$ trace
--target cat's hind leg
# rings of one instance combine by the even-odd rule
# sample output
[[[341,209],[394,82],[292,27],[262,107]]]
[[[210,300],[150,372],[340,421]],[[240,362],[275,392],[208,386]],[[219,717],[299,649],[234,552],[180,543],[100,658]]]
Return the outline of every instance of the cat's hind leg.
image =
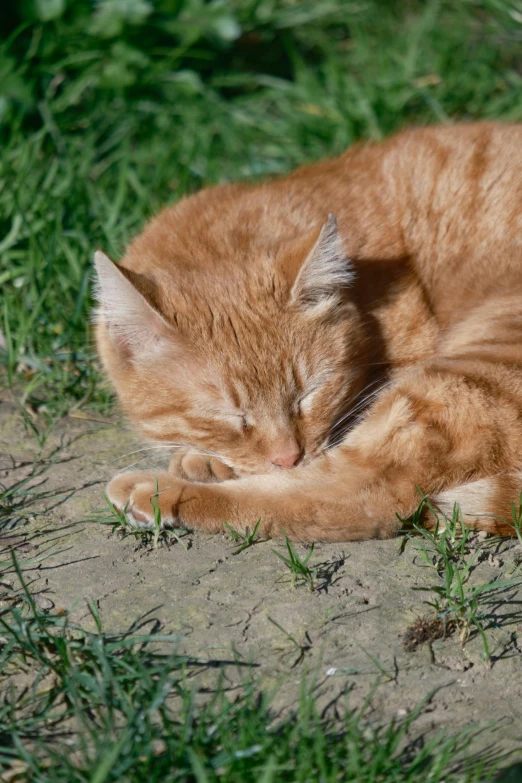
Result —
[[[483,530],[492,534],[509,536],[515,534],[515,521],[513,515],[513,509],[517,518],[520,514],[520,504],[522,489],[522,472],[504,473],[468,482],[434,495],[430,500],[435,509],[441,512],[444,517],[451,517],[456,506],[460,513],[462,522],[474,528]]]

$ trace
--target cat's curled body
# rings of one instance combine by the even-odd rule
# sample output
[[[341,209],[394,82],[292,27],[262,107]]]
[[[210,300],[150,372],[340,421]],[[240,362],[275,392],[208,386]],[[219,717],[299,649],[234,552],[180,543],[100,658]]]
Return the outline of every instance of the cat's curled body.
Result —
[[[470,522],[492,532],[509,533],[510,504],[522,491],[522,126],[487,123],[409,130],[379,144],[356,146],[337,159],[324,161],[267,183],[225,185],[204,190],[161,212],[130,245],[120,268],[98,253],[99,300],[97,334],[99,352],[126,412],[148,439],[173,446],[170,472],[138,471],[117,475],[108,486],[109,498],[143,524],[154,520],[151,498],[156,491],[163,522],[217,533],[226,521],[239,530],[261,521],[259,533],[307,540],[339,541],[391,536],[419,504],[418,487],[445,513],[457,503]]]

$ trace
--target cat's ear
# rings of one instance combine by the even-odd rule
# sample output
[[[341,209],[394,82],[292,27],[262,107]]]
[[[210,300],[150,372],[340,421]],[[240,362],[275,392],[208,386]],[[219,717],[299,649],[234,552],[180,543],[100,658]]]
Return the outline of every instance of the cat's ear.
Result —
[[[118,349],[126,355],[144,354],[158,351],[174,340],[174,331],[154,306],[154,285],[149,279],[115,263],[101,251],[96,251],[94,260],[97,276],[97,283],[95,287],[95,296],[98,302],[96,320],[104,323],[110,338]]]
[[[291,273],[293,277],[291,286],[289,303],[293,305],[299,305],[306,309],[318,307],[322,309],[336,304],[340,301],[342,289],[347,287],[353,282],[354,274],[351,263],[343,247],[343,243],[337,229],[337,220],[331,213],[317,236],[312,238],[313,246],[303,253],[297,263],[293,263]]]

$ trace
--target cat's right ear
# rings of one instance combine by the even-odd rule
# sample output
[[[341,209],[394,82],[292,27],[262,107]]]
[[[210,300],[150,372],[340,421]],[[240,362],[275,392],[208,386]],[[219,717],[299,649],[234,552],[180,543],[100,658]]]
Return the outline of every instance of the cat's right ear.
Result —
[[[95,288],[95,297],[98,303],[95,319],[104,324],[111,340],[121,353],[129,357],[158,351],[174,340],[174,331],[155,307],[153,299],[154,285],[149,279],[115,263],[101,251],[96,251],[94,261],[97,277]]]
[[[315,312],[325,311],[339,303],[342,289],[350,286],[354,278],[354,271],[343,245],[343,241],[338,231],[336,218],[331,213],[322,227],[293,245],[289,252],[284,247],[280,260],[281,270],[290,288],[289,303],[302,309]]]

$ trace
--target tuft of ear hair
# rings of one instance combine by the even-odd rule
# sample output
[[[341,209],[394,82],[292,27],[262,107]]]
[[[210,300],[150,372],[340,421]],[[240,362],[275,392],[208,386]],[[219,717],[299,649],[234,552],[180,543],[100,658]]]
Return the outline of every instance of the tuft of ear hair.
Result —
[[[354,278],[354,272],[350,261],[343,247],[342,239],[338,231],[335,215],[329,214],[326,222],[323,226],[314,245],[302,264],[297,274],[290,293],[290,304],[299,305],[305,308],[327,308],[333,306],[341,300],[341,290],[351,285]]]
[[[154,284],[149,279],[116,264],[101,251],[96,251],[94,261],[97,277],[94,294],[98,302],[98,307],[95,313],[95,320],[104,323],[111,339],[117,348],[127,355],[156,351],[172,340],[175,332],[153,305]]]

